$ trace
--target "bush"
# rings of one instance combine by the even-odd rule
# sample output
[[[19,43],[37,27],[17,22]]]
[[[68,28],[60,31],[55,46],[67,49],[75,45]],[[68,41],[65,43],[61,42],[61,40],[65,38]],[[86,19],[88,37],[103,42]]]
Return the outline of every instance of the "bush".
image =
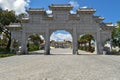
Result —
[[[114,50],[110,52],[107,52],[108,55],[120,55],[120,53],[118,51]]]
[[[0,53],[0,58],[12,56],[16,55],[12,53],[10,53],[4,54],[6,53],[2,54],[4,53]]]
[[[0,48],[1,53],[2,52],[6,52],[7,51],[6,48]]]
[[[85,51],[90,52],[94,52],[95,50],[95,48],[91,47],[90,49],[88,46],[84,47],[86,46],[82,46],[80,47],[79,48],[79,49]]]
[[[39,46],[37,45],[29,45],[28,47],[28,51],[34,51],[39,50]]]
[[[44,46],[40,46],[39,48],[40,50],[44,50]]]

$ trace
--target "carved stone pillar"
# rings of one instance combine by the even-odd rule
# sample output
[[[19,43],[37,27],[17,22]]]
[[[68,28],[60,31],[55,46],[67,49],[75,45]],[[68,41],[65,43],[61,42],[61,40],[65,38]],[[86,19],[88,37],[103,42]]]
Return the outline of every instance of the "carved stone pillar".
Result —
[[[95,48],[94,51],[95,49],[94,53],[97,54],[98,54],[97,50],[98,52],[97,48],[98,50],[97,46],[97,42],[95,38],[94,37],[95,41],[94,46],[95,44]]]
[[[73,29],[73,54],[77,54],[78,52],[78,42],[77,37],[78,39],[77,34],[77,30],[75,26]]]
[[[102,54],[103,50],[103,47],[102,42],[100,38],[101,36],[100,37],[100,32],[97,32],[97,36],[96,40],[97,46],[97,54]]]
[[[26,35],[26,33],[24,31],[22,34],[22,42],[21,42],[22,54],[27,54],[28,53],[27,48]]]
[[[43,54],[47,55],[50,55],[50,34],[49,29],[46,29],[45,40],[45,53]]]
[[[13,50],[13,40],[14,40],[12,36],[11,35],[11,41],[10,50],[11,54]]]
[[[94,36],[95,41],[94,46],[95,44],[95,52],[93,53],[98,54],[98,50],[97,43],[97,33],[92,33],[93,38]]]
[[[10,52],[12,52],[13,48],[13,47],[14,35],[15,35],[13,30],[12,32],[11,30],[11,43],[10,48],[11,48]]]

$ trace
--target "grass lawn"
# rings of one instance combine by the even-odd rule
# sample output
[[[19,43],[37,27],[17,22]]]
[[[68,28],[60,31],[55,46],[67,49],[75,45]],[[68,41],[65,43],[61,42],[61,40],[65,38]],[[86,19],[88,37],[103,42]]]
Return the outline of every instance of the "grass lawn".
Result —
[[[0,53],[0,58],[9,57],[10,56],[14,56],[16,54],[10,53]]]
[[[2,58],[12,56],[17,55],[15,53],[11,53],[7,51],[5,47],[0,47],[0,58]]]

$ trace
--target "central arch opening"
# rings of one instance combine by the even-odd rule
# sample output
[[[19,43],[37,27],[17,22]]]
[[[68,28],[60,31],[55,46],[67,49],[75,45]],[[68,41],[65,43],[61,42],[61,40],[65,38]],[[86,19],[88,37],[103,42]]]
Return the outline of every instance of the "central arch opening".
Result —
[[[57,30],[53,32],[50,37],[50,53],[53,54],[62,54],[60,55],[65,54],[72,54],[72,37],[71,33],[65,30]]]

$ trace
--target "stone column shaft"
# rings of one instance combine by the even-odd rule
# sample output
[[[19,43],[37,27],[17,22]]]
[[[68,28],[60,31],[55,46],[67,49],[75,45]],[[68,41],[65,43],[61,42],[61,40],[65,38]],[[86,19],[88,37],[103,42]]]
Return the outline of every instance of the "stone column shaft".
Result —
[[[97,45],[97,54],[102,54],[103,49],[102,42],[100,38],[101,36],[100,37],[100,32],[97,32],[97,37],[96,41]]]
[[[46,29],[45,40],[45,55],[49,55],[50,53],[50,34],[49,29]]]
[[[26,35],[26,33],[24,32],[22,32],[22,42],[21,42],[22,54],[27,54],[28,53],[27,48]]]
[[[73,29],[73,54],[77,54],[78,50],[78,42],[77,37],[78,39],[77,34],[77,30],[75,26]]]

